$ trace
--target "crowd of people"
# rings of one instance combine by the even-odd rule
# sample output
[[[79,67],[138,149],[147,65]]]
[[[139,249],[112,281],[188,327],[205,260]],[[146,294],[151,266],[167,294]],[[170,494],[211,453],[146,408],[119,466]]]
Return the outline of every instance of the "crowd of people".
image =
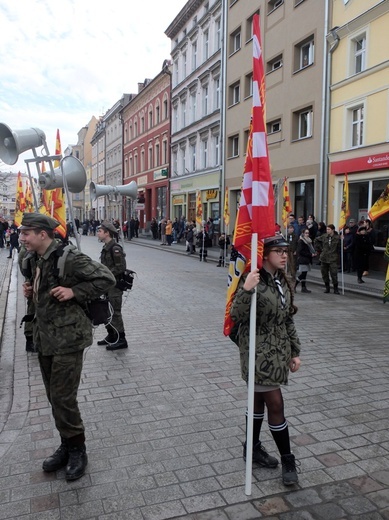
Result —
[[[334,224],[327,225],[323,222],[316,222],[314,215],[310,214],[306,220],[301,215],[297,220],[292,212],[288,217],[289,222],[286,239],[289,245],[288,271],[295,281],[295,290],[301,282],[301,292],[306,293],[310,292],[307,286],[307,276],[315,259],[320,267],[322,277],[325,287],[325,293],[330,293],[330,287],[332,282],[334,294],[339,294],[338,272],[342,271],[348,273],[356,273],[358,284],[364,284],[363,277],[369,275],[369,258],[374,249],[376,234],[370,219],[364,219],[357,222],[355,218],[350,218],[348,222],[340,232],[336,231]]]

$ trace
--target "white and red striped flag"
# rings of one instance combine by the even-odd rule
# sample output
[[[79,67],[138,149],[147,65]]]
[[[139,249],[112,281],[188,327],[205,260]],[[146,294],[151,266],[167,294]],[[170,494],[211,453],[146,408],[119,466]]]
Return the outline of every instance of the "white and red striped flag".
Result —
[[[233,260],[236,255],[232,255],[229,270],[229,282],[224,324],[224,334],[229,335],[232,329],[233,322],[230,316],[230,309],[241,275],[250,268],[251,262],[252,237],[254,233],[261,239],[275,235],[274,198],[266,133],[265,110],[265,79],[260,36],[259,15],[254,15],[253,20],[253,103],[246,157],[242,185],[240,202],[236,220],[233,242],[234,249],[240,254],[238,259],[239,269]],[[263,246],[263,240],[258,240],[257,251],[257,267],[262,268]],[[242,271],[242,261],[246,263]]]

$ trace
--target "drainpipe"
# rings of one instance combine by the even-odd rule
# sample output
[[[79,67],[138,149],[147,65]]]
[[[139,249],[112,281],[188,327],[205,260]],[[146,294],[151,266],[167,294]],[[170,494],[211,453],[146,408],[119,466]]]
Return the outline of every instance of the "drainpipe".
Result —
[[[329,13],[330,5],[329,0],[326,0],[325,5],[324,40],[323,78],[322,89],[322,102],[323,110],[322,114],[321,133],[322,137],[321,141],[319,191],[319,197],[318,214],[321,220],[327,223],[328,205],[328,187],[329,163],[328,159],[329,149],[330,109],[331,96],[330,94],[331,76],[332,54],[338,46],[340,39],[336,31],[338,27],[328,30],[329,22]],[[330,48],[328,48],[327,36],[330,32],[334,41]]]
[[[225,172],[226,156],[225,152],[226,148],[225,138],[226,140],[226,87],[227,65],[227,28],[228,4],[227,0],[221,0],[222,10],[223,31],[222,52],[221,64],[222,68],[222,79],[221,90],[222,94],[221,105],[220,144],[221,148],[220,153],[221,164],[220,171],[220,177],[219,184],[220,188],[219,195],[219,235],[222,231],[223,219],[223,212],[225,200],[225,178],[226,174]]]

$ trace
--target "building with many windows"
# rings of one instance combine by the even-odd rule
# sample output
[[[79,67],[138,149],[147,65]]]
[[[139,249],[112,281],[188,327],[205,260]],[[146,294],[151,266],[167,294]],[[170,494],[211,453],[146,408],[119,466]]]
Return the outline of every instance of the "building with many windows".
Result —
[[[217,224],[220,213],[221,159],[221,105],[222,97],[221,58],[222,26],[221,0],[189,0],[164,33],[171,39],[171,55],[173,63],[171,101],[172,108],[171,139],[171,169],[170,182],[171,200],[170,215],[172,219],[183,216],[189,220],[195,220],[196,206],[196,193],[200,190],[204,220],[212,217]]]
[[[123,123],[123,153],[124,173],[123,182],[124,186],[134,180],[137,186],[137,199],[126,198],[127,202],[124,220],[128,220],[132,217],[139,217],[141,232],[149,231],[150,223],[153,217],[159,219],[169,216],[169,187],[168,176],[169,172],[170,126],[170,106],[171,64],[169,60],[165,60],[160,73],[154,79],[147,79],[142,83],[138,83],[138,94],[134,95],[121,112],[121,116]]]
[[[226,45],[227,49],[226,81],[225,182],[230,194],[231,231],[234,225],[239,199],[248,137],[252,103],[252,23],[254,14],[259,13],[266,88],[266,117],[269,153],[276,200],[276,220],[280,223],[282,207],[282,181],[287,178],[293,209],[296,215],[305,215],[317,212],[324,216],[326,208],[325,193],[323,189],[324,168],[322,138],[324,131],[324,113],[323,98],[325,91],[324,65],[326,58],[325,48],[326,22],[326,2],[317,2],[309,0],[261,0],[256,4],[234,0],[228,0]]]
[[[367,217],[368,211],[389,183],[389,46],[385,44],[389,23],[389,2],[385,0],[348,0],[333,0],[332,29],[327,36],[332,49],[331,56],[330,140],[329,147],[330,170],[329,193],[329,203],[330,213],[336,225],[339,220],[343,187],[346,173],[348,177],[349,191],[350,217],[360,220]],[[382,258],[382,251],[389,235],[389,212],[374,221],[376,253],[372,259],[377,266],[387,267]]]

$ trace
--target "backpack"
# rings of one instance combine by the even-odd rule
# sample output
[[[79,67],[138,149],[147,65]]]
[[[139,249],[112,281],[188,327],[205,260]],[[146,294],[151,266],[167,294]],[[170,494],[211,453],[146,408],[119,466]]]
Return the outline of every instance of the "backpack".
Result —
[[[124,291],[131,290],[133,285],[134,277],[135,279],[136,272],[129,269],[125,269],[125,271],[119,275],[119,279],[117,281],[116,288],[117,288],[122,291]],[[111,256],[113,261],[114,261],[113,250],[113,248],[111,248]]]

